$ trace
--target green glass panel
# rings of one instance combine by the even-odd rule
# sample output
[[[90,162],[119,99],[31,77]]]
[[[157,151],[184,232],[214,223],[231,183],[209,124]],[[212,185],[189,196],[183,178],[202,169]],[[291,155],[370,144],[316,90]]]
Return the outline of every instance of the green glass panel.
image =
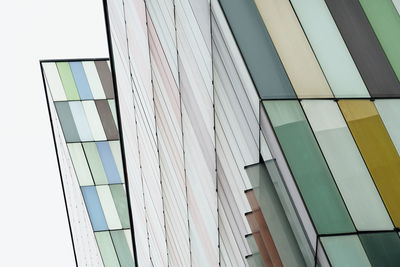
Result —
[[[134,266],[134,260],[133,262],[132,252],[128,244],[123,230],[119,230],[121,231],[112,231],[110,232],[111,234],[114,246],[117,252],[118,257],[121,267],[130,267]]]
[[[75,83],[72,72],[68,63],[69,62],[58,62],[56,63],[58,70],[59,74],[68,100],[80,100],[79,93],[78,95],[78,90]]]
[[[391,0],[359,0],[377,37],[384,51],[398,78],[400,78],[400,17],[396,9],[396,8]]]
[[[108,184],[108,182],[103,165],[98,152],[97,147],[95,142],[89,142],[87,143],[83,143],[84,150],[87,158],[92,175],[96,185],[101,185]]]
[[[400,240],[398,234],[395,232],[387,232],[385,233],[376,233],[360,234],[360,239],[363,246],[372,265],[373,266],[392,267],[396,267],[400,266]]]
[[[355,230],[349,215],[334,182],[331,174],[306,119],[298,101],[264,101],[264,104],[276,134],[306,205],[319,234],[331,234],[336,233],[351,232]]]
[[[126,194],[124,189],[124,185],[120,184],[113,184],[115,185],[110,185],[110,188],[112,196],[113,197],[122,226],[122,228],[130,228],[130,223],[128,211],[127,199]]]
[[[351,235],[347,236],[340,236],[322,237],[321,240],[326,252],[329,259],[333,267],[366,267],[371,266],[366,254],[360,241],[357,235]]]
[[[120,266],[116,252],[114,248],[113,242],[111,239],[109,231],[104,231],[102,232],[95,232],[95,234],[97,242],[103,262],[105,267],[120,267]]]

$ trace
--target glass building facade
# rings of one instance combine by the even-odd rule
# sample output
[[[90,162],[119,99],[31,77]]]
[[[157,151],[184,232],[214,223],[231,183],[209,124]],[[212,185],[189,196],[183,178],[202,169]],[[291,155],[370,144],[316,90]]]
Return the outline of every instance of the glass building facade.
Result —
[[[400,67],[400,1],[394,0],[103,0],[110,59],[59,61],[42,61],[42,67],[76,258],[79,266],[376,266],[400,266],[400,260]]]

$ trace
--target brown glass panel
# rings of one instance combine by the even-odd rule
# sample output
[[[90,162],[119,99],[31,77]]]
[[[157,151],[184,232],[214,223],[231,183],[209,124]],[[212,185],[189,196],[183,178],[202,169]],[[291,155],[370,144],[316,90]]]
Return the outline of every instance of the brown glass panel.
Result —
[[[106,61],[95,61],[95,65],[97,70],[107,99],[114,98],[114,91],[112,78],[110,70]]]
[[[116,122],[114,121],[110,107],[107,100],[96,100],[95,103],[105,132],[108,141],[109,140],[115,140],[119,139],[119,137],[118,130],[116,126]]]

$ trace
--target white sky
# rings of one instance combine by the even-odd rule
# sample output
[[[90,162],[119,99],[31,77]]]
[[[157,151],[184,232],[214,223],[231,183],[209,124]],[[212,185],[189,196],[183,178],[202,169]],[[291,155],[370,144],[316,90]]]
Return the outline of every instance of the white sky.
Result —
[[[66,267],[75,266],[60,180],[46,104],[39,63],[39,59],[108,57],[108,52],[102,4],[101,0],[14,0],[1,2],[0,13],[0,96],[2,100],[0,106],[0,266]]]

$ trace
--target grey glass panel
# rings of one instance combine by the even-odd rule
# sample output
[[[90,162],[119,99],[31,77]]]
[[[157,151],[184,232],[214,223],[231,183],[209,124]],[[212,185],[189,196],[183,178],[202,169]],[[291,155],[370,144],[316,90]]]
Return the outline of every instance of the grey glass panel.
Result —
[[[398,234],[395,232],[388,232],[386,233],[376,233],[360,234],[360,239],[370,261],[372,266],[396,267],[400,266],[400,240]]]
[[[366,16],[358,0],[325,0],[343,37],[348,48],[372,97],[377,97],[400,96],[400,84],[375,34],[372,29]]]
[[[79,142],[81,141],[71,112],[70,107],[68,102],[54,102],[57,112],[57,114],[59,118],[66,142]]]
[[[104,91],[106,96],[106,98],[114,98],[114,90],[112,78],[110,70],[106,61],[95,61],[96,68],[98,72]]]
[[[108,140],[115,140],[119,138],[118,130],[114,121],[111,110],[108,104],[107,100],[96,100],[95,102],[105,133]]]
[[[296,98],[295,94],[277,53],[258,11],[253,1],[247,0],[219,0],[221,5],[249,70],[260,96],[265,99]]]

